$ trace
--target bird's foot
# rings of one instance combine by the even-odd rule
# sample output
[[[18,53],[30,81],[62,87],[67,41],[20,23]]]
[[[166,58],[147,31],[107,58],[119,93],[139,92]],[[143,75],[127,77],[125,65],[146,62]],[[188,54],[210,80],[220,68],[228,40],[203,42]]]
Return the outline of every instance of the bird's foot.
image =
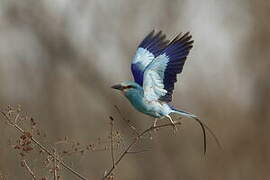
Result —
[[[167,118],[169,118],[169,119],[172,124],[173,128],[173,131],[175,134],[178,130],[176,125],[170,116],[168,114]]]
[[[158,128],[156,128],[157,120],[159,119],[155,118],[155,120],[152,126],[155,133],[156,131],[157,133]]]
[[[172,122],[173,129],[173,133],[175,133],[179,130],[178,129],[174,122]]]

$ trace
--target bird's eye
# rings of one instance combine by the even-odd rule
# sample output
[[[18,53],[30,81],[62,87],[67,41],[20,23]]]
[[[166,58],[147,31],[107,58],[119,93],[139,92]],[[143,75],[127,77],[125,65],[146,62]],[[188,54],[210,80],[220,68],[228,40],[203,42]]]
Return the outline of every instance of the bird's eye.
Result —
[[[129,86],[125,86],[124,89],[126,89],[135,88],[131,85],[127,85]]]

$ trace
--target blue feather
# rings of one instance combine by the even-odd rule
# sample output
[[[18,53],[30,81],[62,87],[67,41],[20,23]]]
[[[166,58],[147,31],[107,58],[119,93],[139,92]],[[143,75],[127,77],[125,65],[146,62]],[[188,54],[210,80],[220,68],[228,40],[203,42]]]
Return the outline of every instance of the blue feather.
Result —
[[[143,75],[146,68],[152,61],[154,58],[161,54],[161,53],[168,42],[165,38],[166,38],[165,34],[163,34],[160,30],[156,35],[154,30],[149,34],[144,38],[144,39],[139,45],[134,58],[133,59],[132,63],[131,68],[135,82],[142,86],[143,82]],[[150,56],[152,55],[153,57]]]
[[[169,56],[169,61],[165,70],[163,79],[164,87],[167,91],[166,95],[160,97],[160,100],[167,102],[170,102],[172,99],[172,95],[174,88],[174,84],[177,80],[177,74],[182,72],[184,64],[185,64],[186,58],[189,53],[189,52],[192,47],[193,40],[191,40],[191,35],[188,34],[190,33],[186,33],[182,36],[179,35],[171,42],[167,46],[163,51],[162,53],[165,53],[168,58]]]
[[[163,72],[159,76],[162,78],[162,82],[167,93],[159,98],[161,100],[166,102],[170,102],[172,100],[172,96],[174,88],[174,84],[177,80],[177,74],[181,73],[186,60],[187,55],[188,55],[191,48],[192,48],[193,40],[191,40],[191,36],[188,32],[183,35],[180,34],[177,36],[170,42],[166,40],[166,36],[160,30],[157,34],[153,31],[147,35],[139,45],[135,55],[132,62],[131,68],[134,78],[135,82],[142,86],[144,81],[144,73],[151,63],[152,65],[154,60],[158,62],[153,63],[159,65],[159,61],[166,61],[164,64],[165,66],[158,69]],[[158,58],[160,55],[164,55],[168,58],[168,62],[164,59]]]

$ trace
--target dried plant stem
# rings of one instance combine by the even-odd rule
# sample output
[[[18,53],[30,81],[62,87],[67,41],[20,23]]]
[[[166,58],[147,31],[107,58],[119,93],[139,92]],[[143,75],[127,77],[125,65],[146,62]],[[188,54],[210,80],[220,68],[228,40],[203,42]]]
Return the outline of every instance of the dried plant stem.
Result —
[[[111,148],[111,153],[112,163],[112,167],[116,166],[115,165],[114,153],[113,138],[113,129],[114,123],[113,125],[114,121],[113,123],[114,119],[111,117],[110,116],[111,122],[110,121],[111,128],[110,135],[111,137],[110,138],[111,142],[110,140]]]
[[[75,175],[79,178],[83,180],[87,180],[87,178],[86,178],[66,164],[61,160],[54,155],[55,154],[49,151],[49,150],[33,137],[30,137],[30,140],[33,142],[41,149],[49,155],[51,156],[57,161],[66,169]],[[13,127],[22,134],[26,134],[26,132],[19,126],[15,123],[12,122],[12,121],[5,112],[1,111],[1,113],[7,121],[9,125]],[[19,116],[16,116],[16,120],[13,122],[16,122],[18,117]]]
[[[175,121],[174,125],[171,123],[169,123],[157,126],[152,126],[148,128],[142,132],[137,135],[133,140],[121,154],[119,157],[110,169],[110,170],[107,171],[102,179],[103,180],[104,180],[109,176],[110,176],[113,171],[114,171],[116,167],[125,156],[125,155],[129,154],[132,147],[137,144],[137,143],[140,139],[143,136],[147,133],[159,128],[162,128],[170,126],[179,125],[182,123],[179,121]]]
[[[32,170],[27,163],[26,160],[22,160],[22,166],[26,168],[26,169],[29,173],[31,175],[32,179],[37,180],[37,179]]]
[[[54,170],[53,168],[54,172],[54,180],[57,180],[58,179],[57,170],[57,162],[55,158],[54,159],[54,168],[53,166]],[[56,149],[54,149],[54,156],[57,156]]]
[[[139,135],[139,133],[134,126],[130,124],[129,120],[125,119],[125,118],[122,114],[118,106],[114,105],[114,106],[121,118],[130,128],[136,135]]]

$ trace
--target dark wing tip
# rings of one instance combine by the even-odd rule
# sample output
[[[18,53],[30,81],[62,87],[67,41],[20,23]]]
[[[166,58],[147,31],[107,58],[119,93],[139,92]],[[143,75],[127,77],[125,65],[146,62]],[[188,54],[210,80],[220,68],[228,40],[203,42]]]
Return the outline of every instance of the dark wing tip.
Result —
[[[193,44],[194,40],[190,40],[192,39],[192,34],[191,36],[190,32],[186,32],[182,37],[181,35],[179,39],[177,39],[177,42],[192,42]]]
[[[174,84],[177,80],[177,74],[181,73],[187,57],[190,51],[193,46],[194,40],[192,40],[192,36],[189,31],[185,33],[180,33],[171,41],[169,43],[164,49],[162,53],[167,53],[165,54],[169,57],[169,61],[168,63],[165,71],[164,82],[164,89],[167,89],[167,94],[159,99],[166,102],[170,102],[172,99],[172,95],[174,88]]]
[[[161,30],[156,32],[154,31],[156,30],[152,30],[143,40],[139,45],[139,47],[144,48],[151,52],[152,53],[156,56],[158,56],[168,44],[169,42],[170,41],[166,40],[166,35]]]

